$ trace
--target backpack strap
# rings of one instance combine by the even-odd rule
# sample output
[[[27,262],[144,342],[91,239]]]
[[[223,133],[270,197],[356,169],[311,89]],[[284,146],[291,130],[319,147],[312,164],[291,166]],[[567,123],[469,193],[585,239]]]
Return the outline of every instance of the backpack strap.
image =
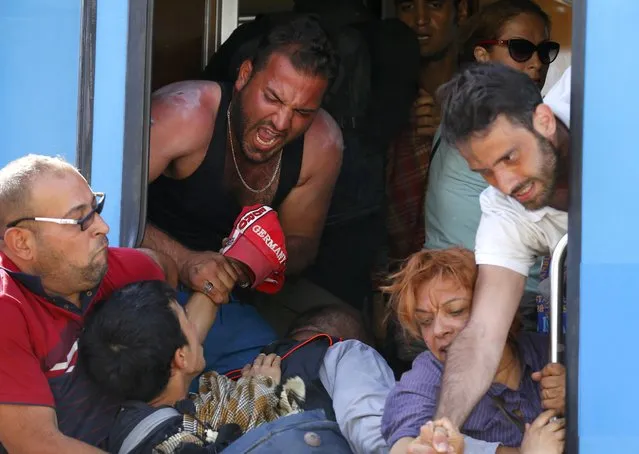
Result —
[[[291,348],[281,355],[280,354],[282,361],[288,358],[292,354],[299,349],[314,341],[323,340],[327,341],[329,347],[344,340],[341,338],[336,338],[324,333],[320,333],[304,341],[294,342]],[[278,346],[290,340],[284,339],[282,340],[277,340],[264,347],[261,352],[267,355],[275,352]],[[239,380],[242,376],[242,369],[234,369],[223,374],[232,380]]]
[[[434,157],[440,146],[441,142],[441,136],[439,136],[435,142],[432,148],[431,154],[429,158],[429,165],[427,171],[427,177],[431,176],[430,175],[432,164]],[[427,185],[426,190],[428,189],[428,179],[427,181]]]
[[[439,136],[435,142],[432,149],[431,154],[429,158],[429,171],[430,169],[431,164],[432,166],[433,159],[436,153],[440,146],[441,142],[441,136]]]
[[[117,454],[128,454],[134,450],[139,444],[143,442],[150,433],[167,420],[180,415],[178,411],[171,407],[166,407],[155,411],[140,421],[127,436],[123,442]]]

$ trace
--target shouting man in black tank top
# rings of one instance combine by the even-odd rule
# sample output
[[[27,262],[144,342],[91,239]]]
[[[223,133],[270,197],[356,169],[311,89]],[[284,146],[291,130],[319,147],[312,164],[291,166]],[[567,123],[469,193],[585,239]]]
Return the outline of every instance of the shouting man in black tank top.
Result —
[[[149,218],[143,244],[174,257],[178,265],[181,281],[194,290],[203,290],[205,282],[210,282],[213,288],[208,294],[217,304],[226,302],[233,287],[246,279],[241,270],[218,253],[223,239],[229,234],[241,207],[257,203],[268,204],[277,210],[286,238],[289,274],[299,272],[314,261],[333,189],[341,164],[343,146],[340,129],[331,117],[319,108],[325,93],[335,75],[337,63],[335,53],[327,37],[315,19],[304,17],[273,29],[263,40],[252,59],[243,62],[233,87],[206,81],[195,81],[175,83],[157,91],[153,96],[149,175]]]

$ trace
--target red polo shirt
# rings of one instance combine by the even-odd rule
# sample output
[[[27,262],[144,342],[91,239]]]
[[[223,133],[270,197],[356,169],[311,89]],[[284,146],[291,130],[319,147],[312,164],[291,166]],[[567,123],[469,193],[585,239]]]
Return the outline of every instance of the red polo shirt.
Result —
[[[78,339],[83,327],[84,316],[93,305],[105,299],[115,290],[133,282],[144,280],[164,280],[163,272],[149,256],[135,249],[121,248],[108,248],[108,271],[98,287],[81,295],[82,309],[60,297],[51,297],[46,294],[38,277],[20,272],[14,263],[0,252],[0,404],[22,404],[54,407],[56,411],[59,428],[64,434],[97,446],[105,439],[119,403],[101,393],[87,378],[81,367],[76,369]]]

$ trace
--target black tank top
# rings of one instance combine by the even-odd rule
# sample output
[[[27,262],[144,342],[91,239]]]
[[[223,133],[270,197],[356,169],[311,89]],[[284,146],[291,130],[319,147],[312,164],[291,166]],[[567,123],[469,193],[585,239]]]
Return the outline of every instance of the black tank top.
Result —
[[[220,250],[222,239],[230,234],[234,222],[242,209],[235,197],[224,185],[224,173],[227,145],[227,125],[225,113],[230,103],[233,85],[221,84],[221,99],[211,141],[203,161],[193,174],[186,178],[178,180],[161,175],[148,187],[148,220],[157,227],[188,248],[194,250]],[[302,162],[304,134],[285,146],[282,155],[279,183],[271,205],[276,210],[298,182]]]

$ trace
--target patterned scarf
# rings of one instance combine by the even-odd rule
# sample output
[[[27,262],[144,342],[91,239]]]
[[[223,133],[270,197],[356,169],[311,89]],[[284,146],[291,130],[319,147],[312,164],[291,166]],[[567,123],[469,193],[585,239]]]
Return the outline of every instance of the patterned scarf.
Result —
[[[195,416],[184,415],[182,430],[155,447],[154,452],[164,454],[173,453],[182,444],[194,444],[201,446],[215,442],[218,434],[217,430],[224,424],[238,424],[243,433],[264,423],[272,421],[282,416],[301,412],[300,404],[305,400],[305,386],[303,380],[298,377],[291,378],[282,385],[276,385],[272,378],[264,376],[242,377],[237,382],[215,372],[209,372],[202,375],[199,382],[199,392],[191,397],[196,409]]]

